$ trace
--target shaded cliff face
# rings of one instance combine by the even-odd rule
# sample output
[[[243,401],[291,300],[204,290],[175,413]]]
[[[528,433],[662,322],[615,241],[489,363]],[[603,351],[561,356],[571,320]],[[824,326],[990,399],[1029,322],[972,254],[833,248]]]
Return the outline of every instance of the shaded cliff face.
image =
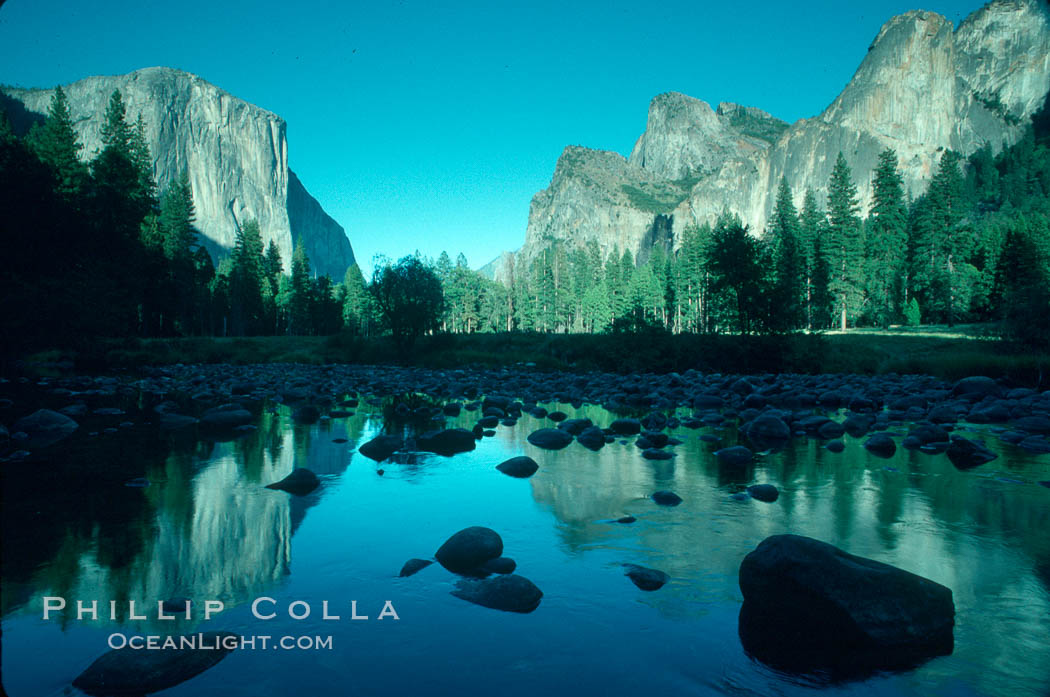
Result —
[[[192,74],[167,68],[148,68],[120,76],[88,77],[65,87],[74,123],[84,148],[83,156],[89,160],[102,148],[101,132],[104,110],[113,91],[119,88],[125,101],[128,121],[134,122],[141,114],[154,163],[154,174],[161,192],[185,169],[189,174],[196,211],[196,223],[212,256],[224,255],[233,247],[238,226],[251,219],[258,220],[265,244],[274,239],[288,268],[296,239],[301,235],[315,270],[339,280],[354,259],[351,246],[341,227],[326,214],[289,169],[285,122],[280,117],[235,97]],[[46,115],[54,90],[4,89],[8,96],[22,103],[28,111]]]
[[[676,93],[657,95],[650,104],[647,126],[627,161],[614,154],[569,147],[559,160],[551,186],[533,197],[525,243],[520,253],[530,259],[550,238],[576,245],[596,238],[606,254],[616,245],[644,258],[648,235],[659,215],[670,216],[676,242],[687,225],[714,221],[724,210],[737,214],[756,231],[762,231],[771,212],[779,179],[785,175],[800,206],[806,189],[813,189],[822,203],[837,154],[842,151],[853,172],[864,214],[871,203],[871,177],[879,152],[888,147],[895,149],[906,186],[913,195],[923,192],[945,148],[969,154],[989,142],[996,150],[1017,139],[1050,88],[1050,11],[1040,0],[996,0],[969,16],[956,30],[944,16],[917,10],[892,18],[883,26],[848,86],[821,115],[788,125],[755,108],[722,103],[715,111],[702,101]],[[656,196],[618,195],[640,188],[665,194]],[[567,167],[569,154],[573,162],[589,162],[590,167]]]

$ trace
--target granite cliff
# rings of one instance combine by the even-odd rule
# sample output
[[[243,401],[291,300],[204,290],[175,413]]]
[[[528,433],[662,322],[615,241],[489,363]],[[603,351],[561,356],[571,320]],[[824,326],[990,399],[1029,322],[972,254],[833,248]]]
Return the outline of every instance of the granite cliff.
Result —
[[[287,268],[296,242],[301,236],[315,271],[341,281],[346,268],[355,261],[351,246],[341,226],[328,216],[288,166],[288,150],[285,121],[274,114],[235,97],[193,74],[156,66],[120,76],[88,77],[64,87],[85,158],[92,158],[101,148],[102,115],[114,89],[121,90],[130,122],[142,117],[154,163],[154,174],[161,192],[185,169],[189,175],[196,211],[196,224],[212,257],[223,255],[232,248],[238,226],[251,219],[258,219],[265,244],[274,239]],[[28,112],[46,115],[54,90],[4,88],[7,97],[20,102]]]
[[[1050,88],[1050,11],[1041,0],[995,0],[967,17],[956,29],[948,19],[932,12],[912,11],[890,19],[879,32],[848,86],[819,116],[788,124],[754,107],[724,103],[713,109],[706,102],[678,93],[660,94],[651,101],[646,128],[628,157],[571,145],[559,157],[550,186],[532,199],[524,246],[515,254],[527,261],[554,239],[574,247],[595,239],[606,254],[617,246],[644,260],[653,241],[677,244],[686,226],[715,220],[724,210],[737,214],[756,232],[764,229],[780,178],[785,175],[800,207],[806,189],[813,189],[822,204],[826,202],[826,186],[839,150],[843,152],[857,182],[862,210],[866,213],[871,201],[870,175],[883,148],[895,149],[906,187],[913,196],[923,192],[945,148],[968,155],[988,142],[995,150],[1016,140]],[[498,278],[504,276],[509,257],[505,255],[488,267]]]

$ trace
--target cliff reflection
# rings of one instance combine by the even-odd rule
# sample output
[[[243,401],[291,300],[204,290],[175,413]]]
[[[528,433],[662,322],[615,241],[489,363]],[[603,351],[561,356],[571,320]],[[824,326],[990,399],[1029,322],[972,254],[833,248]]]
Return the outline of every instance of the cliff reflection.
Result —
[[[325,423],[319,436],[317,427],[289,426],[286,414],[263,413],[257,431],[242,439],[226,442],[171,443],[163,451],[154,450],[152,458],[139,456],[136,468],[112,467],[104,477],[81,477],[74,497],[60,494],[57,506],[53,490],[5,475],[6,492],[19,490],[19,497],[4,496],[3,614],[22,608],[38,613],[45,595],[98,601],[104,609],[110,600],[118,601],[118,615],[124,620],[129,599],[155,616],[157,600],[175,597],[222,600],[228,608],[255,598],[290,574],[291,538],[308,509],[319,502],[324,488],[302,499],[263,487],[286,476],[296,466],[307,466],[321,474],[339,475],[350,461],[345,448],[332,443],[333,437],[346,435],[346,424]],[[121,461],[112,450],[104,447],[76,455],[63,469],[87,468],[87,463]],[[144,473],[152,485],[142,489],[123,486],[124,481]],[[32,534],[41,506],[47,510],[47,523]]]

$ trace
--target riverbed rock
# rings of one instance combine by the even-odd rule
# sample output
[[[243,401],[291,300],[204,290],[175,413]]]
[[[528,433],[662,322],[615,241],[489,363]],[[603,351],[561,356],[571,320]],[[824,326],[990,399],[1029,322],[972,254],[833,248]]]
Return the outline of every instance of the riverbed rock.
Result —
[[[638,588],[644,591],[654,591],[659,589],[667,583],[670,579],[669,575],[662,571],[634,564],[624,564],[625,574]]]
[[[843,441],[835,439],[827,442],[824,447],[830,452],[835,453],[840,453],[844,451],[845,445]]]
[[[951,392],[952,396],[977,401],[987,396],[997,397],[1002,394],[1002,387],[993,379],[983,376],[973,376],[962,379],[955,383]]]
[[[587,418],[574,418],[572,419],[567,419],[558,424],[558,428],[567,432],[575,436],[577,436],[585,430],[593,425],[591,419]]]
[[[474,526],[462,530],[451,536],[437,551],[435,555],[438,562],[448,570],[458,573],[467,573],[481,566],[490,560],[500,557],[503,551],[503,542],[498,533],[488,527]]]
[[[592,451],[597,451],[604,447],[606,443],[606,435],[599,427],[591,426],[580,433],[577,437],[577,442]]]
[[[762,414],[750,422],[746,431],[748,438],[754,441],[785,441],[791,439],[791,430],[784,420],[774,414]]]
[[[532,476],[538,469],[538,464],[531,457],[525,456],[519,456],[511,458],[496,466],[499,471],[509,476],[517,478],[527,478]]]
[[[674,456],[674,452],[656,448],[648,448],[642,451],[642,457],[648,460],[664,461],[671,460]]]
[[[239,426],[247,424],[253,421],[252,413],[237,404],[227,404],[209,409],[202,414],[200,421],[201,426],[213,430],[231,430]]]
[[[653,493],[650,498],[659,505],[672,507],[677,506],[683,502],[683,499],[674,492],[665,490],[661,490]]]
[[[945,453],[954,466],[958,469],[970,469],[987,463],[996,459],[997,455],[982,444],[965,438],[954,433],[951,437],[950,444]]]
[[[641,424],[637,419],[621,418],[613,421],[609,427],[612,432],[618,435],[634,435],[640,433],[641,429]]]
[[[479,571],[490,574],[510,574],[514,572],[517,566],[515,560],[508,557],[501,557],[489,560],[477,568]]]
[[[750,496],[757,500],[769,503],[775,502],[779,497],[779,491],[774,485],[768,484],[757,484],[748,486],[747,491]]]
[[[522,576],[513,574],[484,579],[463,579],[457,582],[456,587],[451,593],[456,597],[487,608],[510,612],[529,613],[533,611],[539,606],[543,593],[534,583]]]
[[[402,437],[391,435],[379,435],[358,448],[359,453],[377,462],[382,462],[390,457],[396,451],[405,446]]]
[[[266,488],[285,491],[292,494],[301,496],[311,493],[320,485],[320,481],[316,474],[306,468],[295,468],[288,476],[281,480],[267,485]]]
[[[718,450],[714,454],[722,464],[737,467],[743,467],[749,465],[753,460],[753,454],[751,450],[743,446],[738,445]]]
[[[421,451],[434,453],[445,456],[451,456],[459,453],[471,451],[476,448],[476,438],[472,432],[462,428],[456,428],[430,432],[420,435],[416,441],[417,448]]]
[[[99,657],[72,682],[73,686],[90,695],[101,697],[113,695],[144,695],[171,688],[192,678],[217,664],[232,651],[223,642],[235,637],[239,641],[238,635],[228,632],[208,631],[193,636],[199,641],[198,645],[218,648],[175,648],[148,650],[113,649]],[[180,637],[174,637],[175,643],[180,643]]]
[[[742,561],[738,579],[744,599],[740,628],[742,642],[750,653],[777,657],[783,662],[834,662],[842,659],[855,664],[893,667],[952,652],[955,609],[951,590],[928,579],[877,561],[852,555],[829,544],[797,535],[776,535],[766,539]]]
[[[573,442],[573,436],[568,432],[555,428],[544,428],[533,432],[527,438],[528,442],[537,447],[549,450],[559,450],[564,448]]]
[[[826,439],[833,439],[840,438],[845,432],[844,424],[829,420],[821,425],[817,432],[820,437]]]
[[[896,445],[892,437],[885,433],[875,433],[864,443],[864,447],[870,452],[878,457],[889,458],[895,454],[896,450]]]
[[[77,430],[78,424],[72,419],[58,412],[48,409],[39,409],[31,414],[16,421],[13,425],[12,433],[25,433],[27,437],[24,443],[30,449],[50,446],[68,437]]]
[[[399,573],[399,577],[410,577],[433,563],[434,561],[415,558],[412,558],[405,562]]]

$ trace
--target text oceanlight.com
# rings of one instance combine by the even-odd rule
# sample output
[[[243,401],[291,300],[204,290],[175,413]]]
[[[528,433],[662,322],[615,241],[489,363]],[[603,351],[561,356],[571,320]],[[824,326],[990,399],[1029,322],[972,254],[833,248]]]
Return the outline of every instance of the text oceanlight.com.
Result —
[[[111,649],[152,650],[180,649],[203,650],[264,650],[268,649],[289,650],[333,650],[333,636],[282,636],[276,637],[269,635],[241,636],[229,635],[218,636],[201,633],[176,636],[146,635],[128,635],[121,633],[114,633],[109,636],[108,644]]]

